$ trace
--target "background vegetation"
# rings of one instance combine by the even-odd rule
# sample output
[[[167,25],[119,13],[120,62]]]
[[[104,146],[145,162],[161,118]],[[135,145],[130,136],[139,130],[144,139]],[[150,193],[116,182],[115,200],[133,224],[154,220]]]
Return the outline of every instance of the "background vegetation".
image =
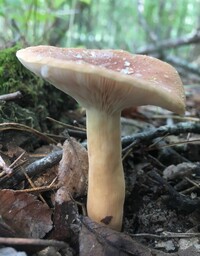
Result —
[[[0,0],[0,46],[5,47],[9,42],[15,43],[20,41],[29,45],[46,44],[57,45],[67,47],[82,46],[90,48],[120,48],[128,50],[132,52],[140,52],[143,48],[150,44],[156,46],[165,40],[171,39],[175,39],[193,34],[199,29],[200,19],[200,0],[181,0],[177,1],[171,0],[127,0],[125,1],[117,0],[20,0]],[[172,53],[191,60],[196,59],[196,45],[186,47],[171,49]]]
[[[32,45],[45,44],[67,47],[106,48],[123,49],[131,52],[152,55],[170,63],[177,68],[182,78],[185,85],[200,84],[200,78],[200,0],[127,0],[123,1],[119,0],[0,0],[0,49],[8,48],[12,46],[21,47]],[[0,51],[0,94],[4,94],[20,90],[24,96],[20,103],[24,107],[28,107],[29,102],[33,102],[32,107],[43,105],[51,106],[51,116],[55,117],[58,112],[63,112],[61,107],[66,100],[66,96],[54,88],[47,85],[44,81],[38,80],[38,88],[42,88],[41,90],[35,90],[35,81],[30,72],[31,76],[27,81],[27,75],[20,75],[21,69],[18,60],[14,57],[17,48],[13,48],[8,56],[7,52]],[[53,98],[60,98],[57,103],[52,104]],[[41,94],[35,95],[36,91]]]

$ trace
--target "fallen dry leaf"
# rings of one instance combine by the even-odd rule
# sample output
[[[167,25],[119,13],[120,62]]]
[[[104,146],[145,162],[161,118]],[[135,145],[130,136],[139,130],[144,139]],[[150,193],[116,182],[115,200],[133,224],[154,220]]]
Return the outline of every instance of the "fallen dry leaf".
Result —
[[[43,249],[47,247],[52,247],[59,249],[63,248],[67,248],[68,245],[65,243],[60,241],[52,240],[41,239],[19,238],[4,238],[0,237],[0,245],[7,246],[7,248],[11,248],[11,247],[16,249],[19,251],[24,251],[28,253],[28,255],[32,255],[32,254],[42,250]],[[15,254],[3,254],[4,256],[9,255],[15,256],[20,255],[19,252]],[[1,252],[0,250],[0,255],[2,256]]]
[[[145,247],[124,234],[110,229],[104,226],[98,224],[92,221],[89,218],[85,217],[81,220],[83,224],[79,240],[80,245],[79,251],[80,249],[80,256],[106,255],[112,256],[117,255],[122,256],[129,255],[133,255],[152,256],[151,250]]]
[[[0,216],[0,236],[3,237],[15,237],[17,235],[13,229],[12,231],[12,228],[4,222],[4,221]]]
[[[82,229],[80,233],[79,240],[79,248],[80,256],[106,255],[113,256],[126,256],[131,255],[136,256],[183,256],[190,255],[190,256],[197,255],[199,254],[193,254],[194,248],[189,248],[185,251],[180,250],[179,252],[175,253],[167,253],[153,249],[147,247],[138,242],[127,235],[121,232],[121,233],[110,229],[102,225],[96,223],[87,217],[82,217]],[[191,254],[185,254],[185,252],[191,252]]]
[[[46,205],[40,201],[36,197],[31,194],[26,193],[22,193],[12,190],[5,190],[0,190],[0,204],[1,206],[0,211],[0,215],[4,223],[12,230],[16,233],[18,237],[37,238],[41,238],[45,236],[47,232],[48,232],[52,229],[51,212],[50,208]],[[0,230],[0,236],[2,235]]]
[[[185,176],[189,176],[193,174],[194,175],[196,171],[200,169],[200,167],[199,163],[184,162],[177,165],[171,165],[166,168],[165,169],[163,172],[163,177],[167,180],[179,179],[185,177]]]
[[[85,194],[87,185],[88,167],[88,157],[86,149],[79,143],[75,139],[71,138],[68,140],[66,140],[63,146],[63,155],[59,165],[58,180],[60,185],[60,189],[56,192],[56,202],[60,204],[69,200],[71,200],[71,197],[75,197],[80,196]]]
[[[51,233],[49,238],[58,240],[62,241],[66,241],[69,243],[73,243],[73,245],[78,242],[78,238],[79,232],[81,228],[81,224],[79,219],[78,208],[76,203],[75,202],[71,200],[71,201],[64,202],[61,204],[56,203],[55,206],[53,222],[54,223],[54,227]]]
[[[88,157],[86,149],[79,143],[75,139],[71,138],[65,142],[63,146],[63,155],[59,165],[59,170],[58,179],[60,187],[56,193],[55,200],[54,223],[54,228],[51,235],[54,239],[64,240],[71,241],[78,240],[78,233],[80,229],[80,224],[77,203],[71,198],[84,195],[86,192],[88,171]]]

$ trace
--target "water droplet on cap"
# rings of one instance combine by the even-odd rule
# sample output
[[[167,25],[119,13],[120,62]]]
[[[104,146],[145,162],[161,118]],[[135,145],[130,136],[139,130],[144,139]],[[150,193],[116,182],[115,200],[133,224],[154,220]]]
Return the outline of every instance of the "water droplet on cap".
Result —
[[[129,67],[131,64],[130,62],[126,61],[125,60],[124,65],[125,67]]]
[[[82,58],[81,54],[77,54],[76,57],[77,58],[82,59],[83,57]]]
[[[49,74],[49,69],[47,65],[45,65],[41,67],[41,76],[45,78],[48,78]]]

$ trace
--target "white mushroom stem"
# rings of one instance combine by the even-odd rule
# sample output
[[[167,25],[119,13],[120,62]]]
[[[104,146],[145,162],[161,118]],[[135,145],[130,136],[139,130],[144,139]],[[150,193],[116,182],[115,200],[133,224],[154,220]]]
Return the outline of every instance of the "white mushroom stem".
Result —
[[[87,133],[88,143],[89,165],[88,190],[87,209],[89,217],[99,223],[103,223],[111,228],[119,231],[121,230],[123,214],[123,209],[125,194],[125,186],[124,175],[121,156],[121,143],[120,112],[113,114],[109,114],[92,108],[87,110]]]

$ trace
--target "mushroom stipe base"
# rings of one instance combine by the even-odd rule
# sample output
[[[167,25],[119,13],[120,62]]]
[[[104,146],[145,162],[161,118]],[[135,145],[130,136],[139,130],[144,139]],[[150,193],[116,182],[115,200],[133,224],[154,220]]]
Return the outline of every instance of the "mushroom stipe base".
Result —
[[[121,140],[120,117],[120,112],[109,114],[92,108],[92,109],[87,110],[87,137],[88,143],[89,165],[88,190],[87,209],[89,217],[99,223],[103,223],[107,225],[111,228],[119,231],[121,230],[123,214],[123,209],[125,194],[125,189],[124,174],[121,157]]]

